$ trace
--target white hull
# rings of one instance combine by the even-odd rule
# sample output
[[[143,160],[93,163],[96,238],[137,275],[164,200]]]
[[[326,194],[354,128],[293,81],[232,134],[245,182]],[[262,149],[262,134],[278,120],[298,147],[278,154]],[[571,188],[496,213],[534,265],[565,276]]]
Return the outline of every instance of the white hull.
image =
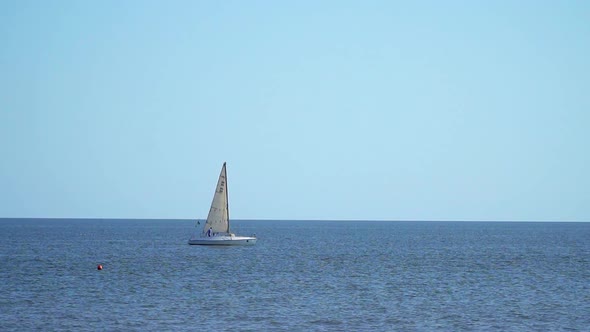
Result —
[[[211,245],[234,246],[239,246],[252,245],[256,244],[257,239],[256,237],[236,236],[213,236],[211,237],[207,237],[193,238],[188,241],[188,245]]]

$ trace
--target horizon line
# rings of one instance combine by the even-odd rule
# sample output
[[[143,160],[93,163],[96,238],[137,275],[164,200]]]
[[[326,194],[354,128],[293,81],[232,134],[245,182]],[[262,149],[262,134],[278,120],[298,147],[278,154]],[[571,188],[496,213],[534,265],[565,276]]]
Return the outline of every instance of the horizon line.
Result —
[[[500,220],[480,219],[476,220],[458,219],[276,219],[264,218],[260,219],[248,218],[233,218],[230,220],[239,221],[255,221],[270,222],[274,221],[281,222],[299,221],[306,222],[375,222],[375,221],[380,222],[563,222],[568,223],[581,222],[583,223],[590,222],[590,220]],[[37,219],[44,220],[147,220],[168,220],[191,221],[197,221],[206,220],[206,218],[126,218],[110,217],[106,218],[102,217],[23,217],[0,217],[0,220],[14,219],[19,220],[33,220]]]

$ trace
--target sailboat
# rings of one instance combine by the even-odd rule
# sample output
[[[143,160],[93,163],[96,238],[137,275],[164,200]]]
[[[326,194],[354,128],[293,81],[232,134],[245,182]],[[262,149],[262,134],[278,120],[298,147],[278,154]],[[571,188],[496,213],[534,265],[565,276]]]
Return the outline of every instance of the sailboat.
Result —
[[[194,245],[223,245],[227,246],[242,245],[252,245],[256,244],[257,238],[254,236],[238,236],[230,232],[230,226],[228,202],[227,177],[226,164],[224,161],[219,177],[207,219],[202,228],[200,234],[193,235],[187,244]]]

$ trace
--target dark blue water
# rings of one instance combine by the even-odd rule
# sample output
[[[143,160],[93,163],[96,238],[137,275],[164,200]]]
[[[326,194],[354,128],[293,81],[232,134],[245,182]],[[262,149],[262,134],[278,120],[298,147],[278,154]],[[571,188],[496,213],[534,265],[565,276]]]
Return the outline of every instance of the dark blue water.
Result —
[[[236,221],[233,229],[242,235],[257,234],[260,242],[254,247],[213,248],[187,245],[187,240],[195,228],[192,221],[170,220],[0,220],[0,331],[42,330],[47,331],[141,330],[238,331],[430,331],[483,330],[590,331],[590,223],[519,223]],[[95,269],[99,263],[105,268],[101,271]]]

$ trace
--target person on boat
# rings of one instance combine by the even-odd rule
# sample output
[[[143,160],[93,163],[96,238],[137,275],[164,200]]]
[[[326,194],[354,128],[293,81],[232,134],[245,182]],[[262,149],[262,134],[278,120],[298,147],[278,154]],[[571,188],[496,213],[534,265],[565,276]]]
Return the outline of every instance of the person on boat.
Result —
[[[212,233],[212,228],[211,226],[207,232],[207,236],[210,237],[211,237],[213,232]]]

